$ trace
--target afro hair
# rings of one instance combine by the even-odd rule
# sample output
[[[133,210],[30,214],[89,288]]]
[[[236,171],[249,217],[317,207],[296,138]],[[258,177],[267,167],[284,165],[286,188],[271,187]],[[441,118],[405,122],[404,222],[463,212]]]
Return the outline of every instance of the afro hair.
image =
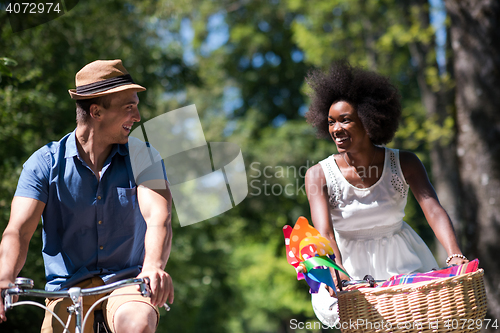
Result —
[[[401,116],[401,109],[400,96],[396,87],[390,83],[389,79],[376,73],[357,67],[352,67],[346,60],[334,62],[327,73],[315,69],[307,74],[306,81],[312,89],[310,109],[305,116],[308,123],[317,129],[317,136],[321,138],[330,138],[328,123],[328,116],[331,105],[340,101],[344,101],[352,105],[359,117],[373,144],[380,145],[388,143],[392,140],[398,128]]]

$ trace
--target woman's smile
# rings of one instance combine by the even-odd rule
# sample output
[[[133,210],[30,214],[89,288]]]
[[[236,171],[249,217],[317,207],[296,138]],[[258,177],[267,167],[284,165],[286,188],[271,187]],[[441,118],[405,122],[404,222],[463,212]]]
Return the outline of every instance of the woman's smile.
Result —
[[[329,131],[331,136],[338,148],[344,151],[357,142],[362,142],[366,139],[369,144],[370,141],[361,121],[358,116],[356,110],[348,103],[344,101],[340,101],[333,104],[330,108],[328,117]]]

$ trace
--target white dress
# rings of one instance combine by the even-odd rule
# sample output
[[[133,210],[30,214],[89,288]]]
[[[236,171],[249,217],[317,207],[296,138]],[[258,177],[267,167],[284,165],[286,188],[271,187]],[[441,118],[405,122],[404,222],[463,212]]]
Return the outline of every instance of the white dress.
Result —
[[[399,161],[399,151],[395,149],[385,148],[385,160],[381,177],[375,184],[367,188],[358,188],[349,183],[342,174],[336,163],[333,155],[319,162],[324,172],[328,189],[330,217],[334,230],[337,243],[342,256],[343,266],[353,279],[359,280],[368,274],[372,276],[377,280],[385,280],[394,275],[416,272],[425,272],[438,267],[435,259],[428,247],[413,229],[403,220],[409,187],[404,178]],[[317,294],[312,294],[312,305],[317,316],[324,324],[332,326],[337,320],[337,309],[331,305],[336,302],[336,298],[331,298],[325,288],[321,288]]]

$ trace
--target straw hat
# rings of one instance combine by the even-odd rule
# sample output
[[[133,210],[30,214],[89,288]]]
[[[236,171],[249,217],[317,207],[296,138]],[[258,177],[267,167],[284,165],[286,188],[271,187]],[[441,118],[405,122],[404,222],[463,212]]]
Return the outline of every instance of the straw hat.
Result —
[[[72,99],[78,100],[83,99],[88,99],[102,96],[130,89],[133,89],[137,91],[145,91],[146,89],[133,81],[131,76],[124,67],[121,60],[117,59],[118,60],[98,60],[88,64],[79,71],[75,77],[76,89],[70,89],[69,93]]]

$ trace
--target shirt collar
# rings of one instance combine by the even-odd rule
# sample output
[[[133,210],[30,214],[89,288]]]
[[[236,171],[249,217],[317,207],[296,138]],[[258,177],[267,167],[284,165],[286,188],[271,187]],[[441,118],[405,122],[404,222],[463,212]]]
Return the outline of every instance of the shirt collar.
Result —
[[[80,158],[76,143],[76,129],[71,133],[70,133],[67,139],[65,150],[65,158],[71,158],[75,156],[79,157]],[[128,143],[126,144],[114,144],[111,152],[110,153],[109,157],[113,157],[116,153],[118,153],[123,156],[129,155],[128,154]]]
[[[65,153],[65,158],[70,158],[76,156],[78,156],[78,153],[76,143],[76,129],[71,133],[69,134],[66,142]]]

